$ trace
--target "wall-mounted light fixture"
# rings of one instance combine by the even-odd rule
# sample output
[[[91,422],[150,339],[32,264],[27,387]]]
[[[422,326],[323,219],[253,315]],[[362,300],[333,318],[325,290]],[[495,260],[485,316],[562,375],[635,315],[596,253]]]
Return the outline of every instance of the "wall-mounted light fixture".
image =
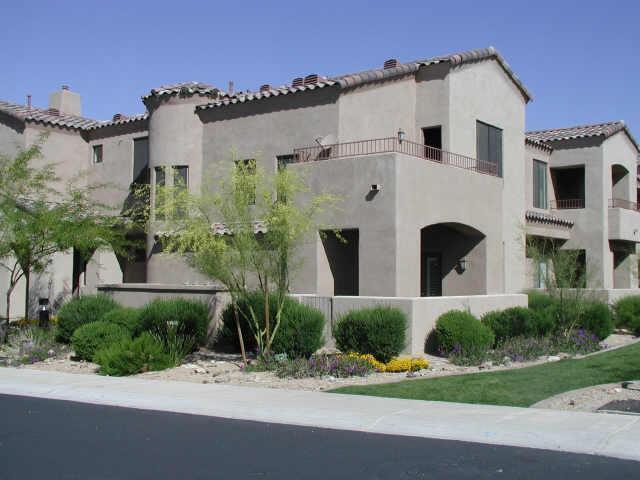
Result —
[[[381,191],[382,189],[382,184],[372,184],[370,190],[373,192]]]
[[[400,128],[397,133],[398,141],[401,144],[405,139],[406,135],[402,128]]]
[[[461,274],[465,272],[467,268],[467,260],[464,258],[460,258],[462,259],[459,259],[456,266],[456,270]]]

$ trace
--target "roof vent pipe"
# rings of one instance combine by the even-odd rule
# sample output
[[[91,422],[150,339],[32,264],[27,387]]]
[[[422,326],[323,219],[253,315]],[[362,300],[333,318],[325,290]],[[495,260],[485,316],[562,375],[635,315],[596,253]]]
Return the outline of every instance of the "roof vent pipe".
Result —
[[[31,94],[27,94],[27,98],[26,96],[27,102],[27,108],[30,109],[32,108],[32,96]]]
[[[396,59],[389,59],[384,62],[384,69],[389,69],[394,68],[398,66],[398,60]]]

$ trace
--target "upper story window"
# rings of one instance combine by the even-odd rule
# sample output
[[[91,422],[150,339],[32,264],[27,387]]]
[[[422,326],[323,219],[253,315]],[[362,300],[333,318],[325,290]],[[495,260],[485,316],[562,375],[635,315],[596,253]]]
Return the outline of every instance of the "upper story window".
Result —
[[[281,155],[277,156],[277,165],[278,171],[286,169],[288,165],[294,161],[294,156],[292,153],[287,155]],[[279,184],[276,186],[277,190],[276,194],[278,200],[284,203],[288,202],[287,201],[287,196],[286,191],[284,191],[283,185]]]
[[[185,216],[187,209],[187,200],[182,193],[188,191],[188,166],[173,166],[174,204],[173,214],[180,218]]]
[[[92,159],[94,164],[98,164],[103,162],[103,145],[94,145],[93,148],[93,157]]]
[[[156,219],[160,220],[164,220],[165,216],[165,197],[166,193],[164,188],[166,185],[166,172],[164,166],[155,167],[155,213]]]
[[[149,171],[148,167],[149,159],[149,148],[148,137],[141,138],[137,138],[133,140],[133,182],[140,184],[149,184]]]
[[[173,183],[175,188],[181,188],[188,189],[188,166],[173,166]]]
[[[536,208],[547,209],[547,163],[533,159],[533,206]]]
[[[480,169],[493,171],[502,177],[502,129],[477,120],[476,124],[477,142],[477,159],[483,162],[479,166]]]
[[[235,164],[238,169],[242,168],[246,176],[245,178],[249,184],[245,185],[247,189],[248,205],[255,205],[256,201],[256,186],[255,182],[256,170],[257,166],[256,164],[256,160],[251,158],[251,159],[236,160]]]

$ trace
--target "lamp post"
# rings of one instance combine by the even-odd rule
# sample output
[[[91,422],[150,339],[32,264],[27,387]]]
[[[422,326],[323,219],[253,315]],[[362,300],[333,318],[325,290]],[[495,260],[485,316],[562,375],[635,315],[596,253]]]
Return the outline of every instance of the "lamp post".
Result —
[[[42,328],[48,329],[49,327],[50,314],[49,305],[49,298],[39,298],[39,326]]]

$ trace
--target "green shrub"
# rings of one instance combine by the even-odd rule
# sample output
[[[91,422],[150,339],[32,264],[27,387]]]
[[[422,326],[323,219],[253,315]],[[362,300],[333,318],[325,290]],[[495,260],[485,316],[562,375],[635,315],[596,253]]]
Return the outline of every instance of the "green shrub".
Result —
[[[206,339],[209,315],[208,309],[206,305],[200,302],[181,299],[157,299],[143,306],[140,312],[140,322],[143,331],[153,332],[160,336],[162,339],[166,339],[171,325],[176,325],[178,333],[182,335],[194,337],[197,345],[201,345],[205,343]],[[177,322],[174,324],[169,322]]]
[[[385,306],[366,308],[351,311],[340,317],[334,326],[333,331],[337,347],[344,352],[352,351],[363,354],[371,354],[378,360],[385,363],[400,353],[405,346],[405,339],[407,323],[406,314],[397,308]]]
[[[494,344],[495,337],[491,329],[484,325],[475,317],[466,311],[452,310],[441,315],[436,322],[435,335],[439,350],[444,354],[449,354],[453,353],[474,356],[484,353]]]
[[[291,298],[286,298],[282,309],[280,325],[271,347],[272,352],[276,354],[285,353],[291,358],[310,356],[323,345],[323,332],[325,321],[323,314],[315,308],[302,304]],[[238,301],[239,317],[246,350],[255,350],[256,342],[250,326],[250,315],[249,304],[255,313],[259,322],[260,328],[264,328],[264,295],[258,291],[249,295],[248,301]],[[229,304],[222,313],[222,325],[217,341],[221,346],[231,346],[235,348],[239,345],[233,307]],[[270,320],[270,330],[273,331],[277,309],[277,300],[274,294],[269,300]]]
[[[101,321],[98,321],[85,324],[77,328],[73,334],[71,339],[71,343],[77,357],[82,360],[93,361],[94,353],[114,343],[130,337],[129,332],[122,326]]]
[[[632,330],[636,336],[640,336],[640,295],[630,296],[619,299],[614,305],[615,325],[619,328],[626,328]]]
[[[533,320],[536,334],[541,337],[545,337],[550,335],[556,331],[556,319],[552,304],[548,307],[540,310],[532,310],[530,309],[533,316]]]
[[[108,312],[102,317],[102,321],[118,325],[124,328],[134,337],[138,336],[144,330],[140,318],[140,310],[135,308],[121,307]]]
[[[613,332],[614,328],[611,311],[606,303],[592,301],[594,302],[586,302],[583,308],[580,322],[578,326],[594,334],[601,340],[605,339],[607,337]]]
[[[173,366],[172,361],[168,354],[163,350],[163,344],[156,339],[148,332],[143,332],[140,336],[134,339],[126,339],[122,340],[96,352],[94,356],[94,361],[100,365],[99,373],[103,375],[118,376],[122,376],[135,374],[150,371],[162,370]]]
[[[518,307],[513,307],[503,310],[490,312],[482,316],[481,322],[493,331],[496,341],[500,341],[509,338],[520,336],[530,337],[537,334],[534,314],[528,308]]]
[[[529,309],[537,312],[545,309],[550,306],[556,302],[555,298],[546,293],[535,290],[527,290],[528,300],[528,305]]]
[[[104,315],[110,311],[120,307],[118,303],[106,295],[99,294],[97,295],[88,295],[72,299],[61,307],[58,314],[57,340],[64,343],[69,343],[75,330],[82,325],[93,322],[100,321]]]
[[[166,333],[164,336],[154,332],[152,334],[156,340],[162,344],[164,350],[170,358],[173,366],[178,366],[187,355],[195,349],[196,345],[195,337],[192,335],[181,333],[178,324],[172,321],[168,326]]]

